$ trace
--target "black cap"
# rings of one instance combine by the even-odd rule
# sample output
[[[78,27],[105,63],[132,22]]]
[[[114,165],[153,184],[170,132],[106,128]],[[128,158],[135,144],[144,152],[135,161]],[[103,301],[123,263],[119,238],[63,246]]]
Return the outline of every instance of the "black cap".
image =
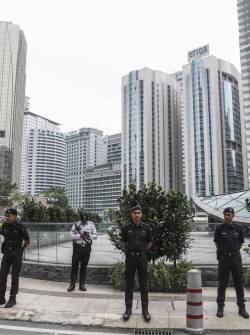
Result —
[[[89,215],[86,213],[80,213],[80,218],[81,220],[86,221],[89,219]]]
[[[232,207],[228,207],[223,210],[223,214],[227,213],[231,213],[234,214],[234,209]]]
[[[138,210],[142,211],[142,209],[140,205],[141,204],[138,204],[130,209],[130,213],[134,211]]]
[[[5,211],[5,215],[12,214],[13,215],[17,215],[17,210],[14,208],[10,208]]]

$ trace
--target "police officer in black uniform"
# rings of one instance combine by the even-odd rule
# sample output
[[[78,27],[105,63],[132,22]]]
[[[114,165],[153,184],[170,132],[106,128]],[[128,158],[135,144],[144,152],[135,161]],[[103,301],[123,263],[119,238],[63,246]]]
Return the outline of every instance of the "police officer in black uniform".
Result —
[[[152,246],[152,236],[150,227],[141,221],[142,215],[142,208],[138,205],[132,208],[131,207],[130,216],[131,222],[121,228],[121,237],[126,252],[125,283],[125,300],[126,310],[122,317],[126,322],[132,313],[133,291],[134,286],[135,272],[137,271],[138,274],[139,284],[141,295],[142,313],[145,320],[150,321],[151,317],[148,311],[148,282],[147,259],[146,251]]]
[[[3,254],[1,265],[0,274],[0,305],[6,304],[5,295],[6,291],[7,277],[11,267],[12,280],[11,285],[10,296],[9,300],[5,306],[6,308],[10,308],[16,304],[16,296],[18,292],[19,284],[19,275],[21,270],[22,264],[23,252],[24,250],[30,242],[29,235],[24,225],[17,220],[17,210],[14,208],[10,208],[5,211],[5,220],[2,226],[1,233],[4,237],[4,242],[2,243],[1,250]]]
[[[230,207],[224,209],[223,213],[224,215],[224,224],[217,226],[215,231],[214,240],[217,248],[218,270],[219,284],[218,288],[217,303],[218,304],[217,317],[223,317],[225,297],[225,293],[228,283],[230,271],[232,274],[237,297],[237,303],[239,307],[239,314],[244,318],[249,318],[249,314],[245,311],[245,303],[243,286],[242,265],[240,250],[244,241],[244,236],[242,227],[240,225],[233,223],[234,213],[234,209]]]

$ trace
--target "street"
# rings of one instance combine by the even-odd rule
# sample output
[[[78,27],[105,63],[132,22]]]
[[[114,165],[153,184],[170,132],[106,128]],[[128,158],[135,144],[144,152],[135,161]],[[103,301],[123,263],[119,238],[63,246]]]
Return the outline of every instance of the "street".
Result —
[[[136,334],[136,331],[134,330],[126,332],[127,331],[116,331],[112,330],[112,333],[104,330],[96,329],[89,329],[75,330],[75,327],[66,327],[68,326],[58,328],[51,325],[44,325],[40,329],[41,325],[28,322],[4,321],[0,321],[0,335],[63,335],[112,335],[118,334],[121,335]],[[147,329],[145,331],[145,335],[183,335],[188,333],[183,331],[173,330],[161,330]],[[249,335],[249,330],[243,331],[244,330],[220,331],[211,331],[207,330],[205,334],[212,335],[219,335],[217,334],[226,335],[240,334],[243,335]],[[137,334],[143,334],[141,331]]]

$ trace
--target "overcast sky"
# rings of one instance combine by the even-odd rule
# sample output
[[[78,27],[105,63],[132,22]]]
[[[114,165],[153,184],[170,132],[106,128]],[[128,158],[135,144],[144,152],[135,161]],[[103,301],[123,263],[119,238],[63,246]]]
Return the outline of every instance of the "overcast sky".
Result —
[[[238,38],[237,1],[232,0],[95,0],[3,0],[1,3],[0,20],[19,24],[25,34],[28,46],[27,63],[27,77],[26,94],[31,98],[31,111],[61,123],[62,131],[68,131],[84,127],[96,127],[108,134],[119,132],[121,128],[121,77],[131,71],[145,66],[170,73],[180,70],[187,61],[187,51],[208,43],[210,47],[210,54],[231,62],[240,70]]]

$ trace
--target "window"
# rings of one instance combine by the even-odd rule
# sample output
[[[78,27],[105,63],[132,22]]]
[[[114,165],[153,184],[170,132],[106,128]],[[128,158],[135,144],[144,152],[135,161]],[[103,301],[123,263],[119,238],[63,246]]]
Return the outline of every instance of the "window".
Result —
[[[1,138],[5,137],[5,131],[1,130],[0,131],[0,138],[3,137]]]

